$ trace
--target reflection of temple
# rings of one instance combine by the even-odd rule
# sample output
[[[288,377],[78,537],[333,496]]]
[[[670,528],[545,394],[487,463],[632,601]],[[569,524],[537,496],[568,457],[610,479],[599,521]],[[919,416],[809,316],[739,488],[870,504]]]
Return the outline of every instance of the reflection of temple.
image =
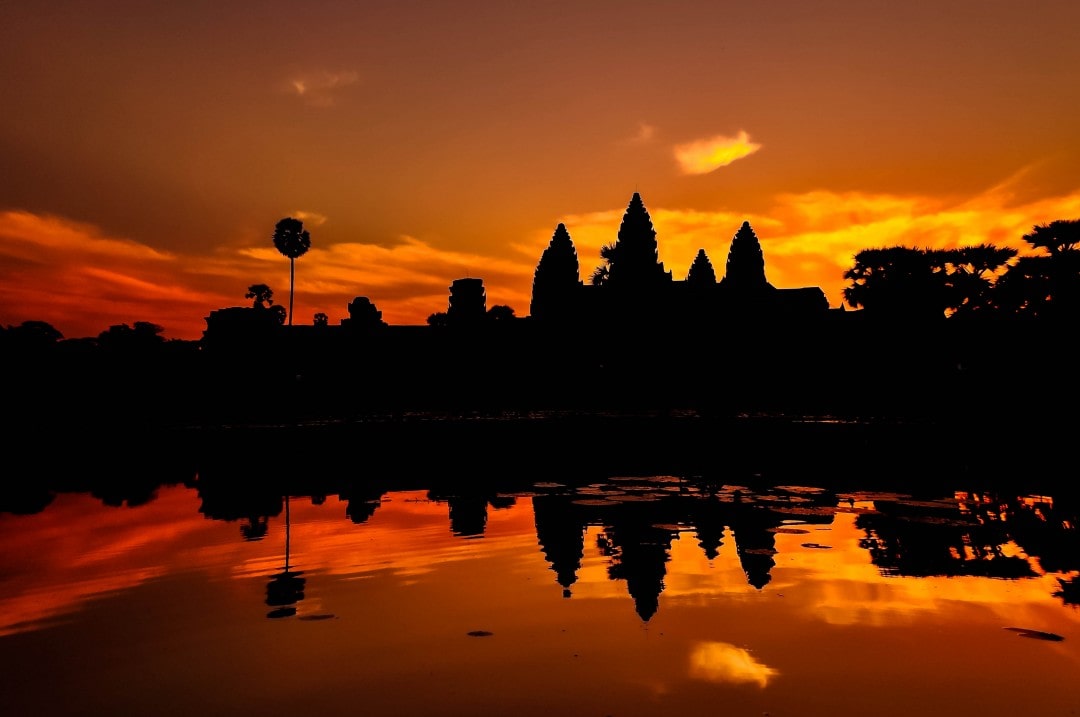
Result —
[[[563,597],[571,597],[571,587],[577,580],[577,573],[581,566],[584,553],[584,539],[587,523],[581,513],[580,507],[567,500],[562,496],[540,496],[533,497],[533,508],[538,542],[546,560],[551,564],[551,568],[556,574],[558,583],[563,589]]]
[[[729,531],[748,584],[759,590],[770,582],[775,552],[775,531],[792,517],[784,510],[787,496],[782,493],[769,503],[758,502],[755,495],[722,497],[696,490],[685,493],[665,491],[662,478],[640,478],[640,483],[623,480],[607,501],[598,487],[592,485],[586,498],[571,491],[533,497],[534,515],[538,542],[567,598],[584,558],[584,537],[589,526],[598,526],[597,549],[608,561],[608,578],[625,582],[640,619],[648,622],[658,610],[673,541],[683,532],[695,531],[699,546],[709,561],[718,557],[725,531]],[[797,515],[800,522],[819,524],[831,523],[832,516],[803,510]],[[818,505],[835,506],[835,496],[824,491],[815,497]]]

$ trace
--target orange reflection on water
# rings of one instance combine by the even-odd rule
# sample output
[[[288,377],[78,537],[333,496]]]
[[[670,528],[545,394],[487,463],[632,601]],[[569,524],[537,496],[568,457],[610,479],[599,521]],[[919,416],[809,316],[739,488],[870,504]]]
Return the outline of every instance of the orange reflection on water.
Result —
[[[373,498],[362,512],[343,498],[293,498],[268,519],[264,538],[246,541],[239,521],[207,520],[194,490],[163,487],[156,500],[136,508],[108,508],[90,496],[60,495],[42,514],[0,517],[3,634],[0,654],[33,689],[15,696],[18,709],[47,697],[72,712],[80,696],[133,715],[150,700],[168,699],[180,712],[195,713],[210,693],[223,710],[279,714],[341,711],[350,705],[377,714],[489,713],[701,714],[721,703],[735,713],[821,715],[906,714],[930,703],[939,714],[1010,715],[1025,706],[1050,714],[1080,695],[1068,677],[1080,669],[1080,611],[1052,597],[1062,574],[1044,571],[1012,540],[988,553],[973,532],[973,563],[1004,559],[1031,562],[1030,577],[1006,580],[977,575],[908,577],[875,564],[866,540],[892,538],[893,523],[858,523],[876,512],[874,499],[813,505],[795,493],[740,506],[724,504],[711,516],[651,519],[663,499],[634,501],[633,485],[621,482],[611,502],[554,496],[439,496],[423,491],[392,491]],[[956,510],[956,503],[906,501],[901,544],[939,526],[920,511]],[[269,620],[271,589],[287,564],[300,581],[283,619]],[[995,707],[956,692],[953,679],[963,679],[977,694],[1013,679],[1031,687],[1032,694],[1003,693]],[[16,659],[37,639],[55,662],[56,675]],[[144,676],[139,687],[117,690],[115,676],[129,670]],[[943,550],[966,528],[959,522],[932,547]],[[44,683],[59,680],[72,686],[66,695],[49,693]],[[1061,641],[1035,640],[1040,632],[1061,636]]]

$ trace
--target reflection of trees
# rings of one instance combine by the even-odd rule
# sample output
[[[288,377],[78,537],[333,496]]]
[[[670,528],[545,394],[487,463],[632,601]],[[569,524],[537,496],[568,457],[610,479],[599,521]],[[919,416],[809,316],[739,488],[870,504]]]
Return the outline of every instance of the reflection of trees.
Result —
[[[1058,597],[1062,599],[1063,603],[1067,605],[1080,606],[1080,576],[1074,576],[1067,580],[1061,578],[1057,579],[1061,588],[1053,593],[1054,597]]]
[[[285,558],[283,571],[273,576],[267,586],[266,604],[273,608],[266,616],[271,619],[288,617],[296,614],[296,603],[303,599],[306,580],[300,571],[294,571],[290,569],[291,528],[289,497],[287,494],[284,499],[285,513]]]
[[[466,489],[450,491],[441,488],[429,490],[428,496],[431,500],[448,503],[450,525],[453,535],[465,537],[483,536],[488,516],[487,511],[488,504],[497,509],[511,507],[515,502],[514,497],[501,497],[482,489]]]
[[[856,519],[856,526],[866,531],[866,536],[859,544],[870,552],[872,562],[886,575],[922,577],[971,575],[1001,578],[1033,577],[1035,573],[1025,558],[1003,554],[1002,546],[1011,539],[1002,520],[985,521],[970,513],[963,513],[955,502],[928,503],[898,500],[882,500],[875,503],[876,512],[863,514]]]
[[[1080,535],[1075,527],[1079,524],[1075,503],[1064,497],[1056,498],[1028,496],[994,500],[991,509],[999,512],[1003,525],[1008,527],[1009,535],[1027,554],[1038,557],[1041,568],[1048,572],[1067,572],[1080,570]]]
[[[379,487],[368,485],[351,485],[339,495],[340,499],[347,502],[346,509],[346,516],[354,523],[358,524],[366,522],[376,511],[381,504],[381,500],[385,491]]]

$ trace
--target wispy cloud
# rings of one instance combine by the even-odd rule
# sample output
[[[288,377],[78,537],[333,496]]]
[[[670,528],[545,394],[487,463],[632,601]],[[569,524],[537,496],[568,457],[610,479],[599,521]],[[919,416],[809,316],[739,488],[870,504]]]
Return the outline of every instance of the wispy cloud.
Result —
[[[746,131],[740,131],[736,137],[730,137],[721,135],[674,146],[674,154],[681,171],[685,174],[695,175],[708,173],[758,151],[762,145],[752,142]]]
[[[319,213],[301,210],[298,210],[292,213],[292,216],[299,219],[307,225],[312,226],[321,226],[326,223],[328,217]]]
[[[632,143],[642,144],[651,141],[655,136],[657,132],[657,128],[653,125],[644,122],[640,122],[637,131],[631,139]]]
[[[343,89],[358,82],[360,77],[356,71],[342,71],[338,72],[320,71],[291,77],[287,82],[287,86],[291,92],[309,104],[315,106],[327,107],[335,104],[337,94]]]

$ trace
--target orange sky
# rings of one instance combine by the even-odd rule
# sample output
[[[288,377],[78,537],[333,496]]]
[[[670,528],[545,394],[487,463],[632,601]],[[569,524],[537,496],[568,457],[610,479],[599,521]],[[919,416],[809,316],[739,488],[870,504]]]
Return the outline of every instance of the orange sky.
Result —
[[[46,319],[69,337],[94,336],[113,324],[152,321],[170,338],[199,338],[211,309],[243,304],[247,285],[267,282],[287,306],[290,263],[271,246],[272,227],[283,216],[300,216],[312,235],[312,250],[296,262],[295,323],[309,323],[319,310],[338,324],[353,296],[368,296],[391,324],[422,324],[430,313],[447,310],[449,283],[466,275],[483,278],[489,301],[527,316],[533,270],[557,223],[565,223],[578,250],[584,280],[599,262],[598,248],[613,240],[632,192],[640,191],[657,230],[661,262],[682,280],[697,250],[704,247],[720,275],[734,231],[749,219],[762,243],[768,280],[778,287],[821,286],[833,307],[841,305],[842,273],[861,248],[890,245],[946,247],[987,242],[1026,248],[1020,237],[1035,224],[1080,217],[1080,82],[1079,4],[1069,0],[900,3],[835,0],[824,2],[551,2],[538,6],[486,1],[148,3],[101,1],[0,4],[0,85],[6,109],[0,116],[0,325]]]

